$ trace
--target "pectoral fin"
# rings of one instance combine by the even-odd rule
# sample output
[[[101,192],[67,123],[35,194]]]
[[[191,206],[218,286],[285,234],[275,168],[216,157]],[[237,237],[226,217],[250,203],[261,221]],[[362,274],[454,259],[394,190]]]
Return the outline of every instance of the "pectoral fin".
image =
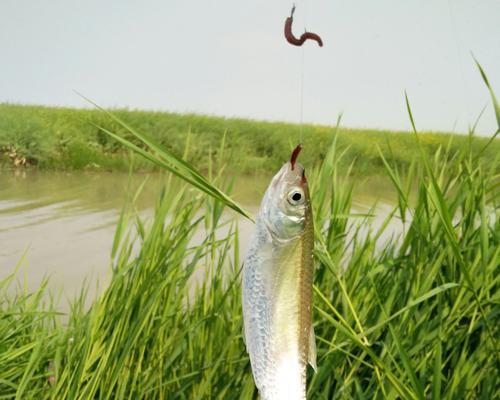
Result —
[[[316,349],[315,335],[313,326],[311,325],[309,336],[309,345],[308,358],[308,362],[314,370],[316,373],[317,371],[317,367],[316,360],[317,356]]]

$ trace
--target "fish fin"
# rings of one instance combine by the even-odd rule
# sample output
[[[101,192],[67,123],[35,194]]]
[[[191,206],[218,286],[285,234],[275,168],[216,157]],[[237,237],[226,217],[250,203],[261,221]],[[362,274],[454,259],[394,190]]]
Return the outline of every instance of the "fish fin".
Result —
[[[317,371],[317,367],[316,360],[317,358],[316,345],[314,328],[311,323],[311,326],[309,336],[309,343],[308,358],[308,362],[314,370],[316,373]]]

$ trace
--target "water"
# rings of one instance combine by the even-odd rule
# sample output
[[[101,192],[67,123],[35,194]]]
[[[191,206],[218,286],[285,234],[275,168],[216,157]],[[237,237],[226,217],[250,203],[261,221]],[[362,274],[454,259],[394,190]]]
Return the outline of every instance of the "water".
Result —
[[[147,178],[147,182],[137,202],[137,209],[145,215],[151,212],[164,180],[161,174],[135,174],[130,178],[128,174],[118,173],[73,172],[69,173],[52,172],[21,171],[17,172],[0,172],[0,279],[8,276],[20,265],[20,277],[30,291],[36,289],[45,277],[50,277],[49,287],[64,296],[70,298],[79,292],[85,280],[105,285],[110,271],[110,254],[116,222],[120,211],[129,195]],[[373,179],[359,184],[354,200],[353,211],[360,212],[366,211],[377,201],[377,219],[382,219],[390,210],[394,195],[387,181]],[[269,177],[261,176],[237,177],[233,192],[236,199],[252,212],[256,212],[262,195],[269,181]],[[239,225],[243,253],[252,229],[252,223],[241,219]],[[90,285],[92,295],[95,285]],[[394,224],[394,230],[400,229]]]

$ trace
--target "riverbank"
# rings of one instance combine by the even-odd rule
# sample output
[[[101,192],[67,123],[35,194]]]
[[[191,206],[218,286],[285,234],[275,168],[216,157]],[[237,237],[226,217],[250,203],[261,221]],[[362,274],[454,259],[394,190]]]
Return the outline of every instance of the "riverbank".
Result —
[[[155,167],[127,151],[100,129],[96,125],[133,139],[122,127],[101,111],[95,110],[4,104],[0,104],[0,168],[31,168],[66,171],[75,170],[128,171],[133,163],[133,170],[150,171]],[[190,114],[144,111],[112,110],[114,114],[138,131],[149,135],[166,148],[176,154],[183,154],[188,147],[187,160],[201,170],[209,169],[210,157],[222,159],[230,165],[232,171],[241,174],[269,172],[277,169],[288,156],[290,148],[300,139],[300,126],[291,123],[268,122]],[[378,148],[400,168],[408,167],[415,154],[415,139],[413,134],[405,132],[340,128],[338,134],[338,148],[340,152],[347,150],[340,162],[346,167],[356,160],[356,174],[361,175],[383,173],[383,167]],[[431,132],[424,132],[420,135],[422,145],[427,155],[433,157],[440,147],[449,149],[450,157],[471,143],[472,154],[479,154],[489,138]],[[309,165],[320,163],[324,158],[332,136],[333,126],[305,125],[302,133],[305,150],[301,156],[304,164]],[[500,140],[496,140],[481,154],[480,161],[489,165],[500,151]],[[222,155],[220,149],[224,139],[224,151]]]

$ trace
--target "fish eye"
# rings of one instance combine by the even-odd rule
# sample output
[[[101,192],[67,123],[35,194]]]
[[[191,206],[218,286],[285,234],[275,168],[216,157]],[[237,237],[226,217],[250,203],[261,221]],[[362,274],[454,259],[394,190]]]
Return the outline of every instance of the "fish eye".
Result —
[[[304,201],[304,194],[302,190],[298,189],[294,189],[288,193],[287,199],[290,204],[295,206],[298,205],[302,204]]]

